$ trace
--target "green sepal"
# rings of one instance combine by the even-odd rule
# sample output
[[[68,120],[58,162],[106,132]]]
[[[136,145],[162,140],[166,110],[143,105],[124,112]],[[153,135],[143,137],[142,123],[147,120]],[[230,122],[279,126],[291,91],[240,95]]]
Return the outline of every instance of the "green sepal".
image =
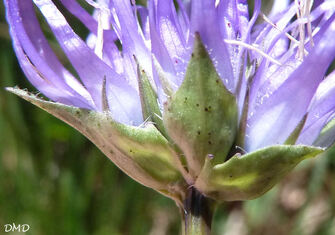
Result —
[[[278,182],[300,162],[305,159],[313,157],[323,152],[325,149],[308,146],[300,145],[276,145],[243,155],[236,155],[224,163],[216,165],[212,163],[210,159],[207,160],[205,165],[194,186],[206,195],[220,201],[224,201],[247,200],[257,198],[272,188]]]
[[[286,140],[284,144],[291,145],[295,144],[306,122],[308,115],[309,114],[305,114],[301,120],[293,131],[290,135]]]
[[[214,161],[223,162],[234,141],[236,133],[238,120],[236,99],[225,87],[214,66],[205,48],[200,39],[199,35],[196,35],[193,52],[188,66],[184,80],[180,87],[164,105],[164,109],[163,120],[167,131],[170,137],[185,155],[189,172],[195,179],[200,172],[205,160],[207,154],[214,155]]]
[[[107,112],[98,112],[43,100],[36,96],[26,91],[16,88],[7,88],[7,90],[15,94],[39,107],[73,127],[83,134],[92,142],[116,165],[127,174],[134,179],[144,185],[161,192],[168,192],[170,197],[182,194],[181,187],[184,187],[184,182],[175,162],[175,154],[169,143],[152,124],[148,124],[143,127],[138,127],[128,126],[114,121]]]
[[[167,136],[166,131],[163,124],[162,116],[158,103],[158,99],[157,95],[150,82],[148,76],[138,63],[138,68],[137,72],[138,74],[138,78],[139,90],[142,108],[143,119],[146,120],[153,122],[154,124],[161,133],[165,136]]]

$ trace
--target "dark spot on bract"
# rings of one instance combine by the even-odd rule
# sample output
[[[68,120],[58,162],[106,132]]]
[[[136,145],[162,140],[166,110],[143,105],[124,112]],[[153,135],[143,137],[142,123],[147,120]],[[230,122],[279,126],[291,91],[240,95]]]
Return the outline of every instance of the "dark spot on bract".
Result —
[[[228,177],[232,178],[234,176],[231,175]]]
[[[195,105],[198,107],[201,105],[197,104]]]
[[[199,131],[197,131],[197,134],[200,135],[202,133]]]
[[[208,141],[208,144],[211,145],[213,143],[210,141]]]

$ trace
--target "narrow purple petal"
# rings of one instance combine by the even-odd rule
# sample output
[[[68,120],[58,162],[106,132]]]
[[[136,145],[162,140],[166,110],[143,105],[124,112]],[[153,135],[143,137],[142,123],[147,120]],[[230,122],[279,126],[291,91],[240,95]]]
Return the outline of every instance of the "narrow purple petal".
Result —
[[[111,78],[113,73],[108,74],[109,67],[101,61],[85,43],[81,40],[79,36],[75,34],[55,5],[50,0],[35,0],[34,2],[39,8],[49,24],[51,29],[55,35],[60,45],[74,67],[77,71],[80,77],[93,98],[98,110],[102,110],[101,98],[102,82],[105,76],[109,79]]]
[[[308,111],[308,117],[306,121],[305,126],[298,140],[298,143],[307,144],[312,144],[317,137],[329,118],[335,110],[335,72],[332,72],[325,80],[321,82],[313,98],[312,102]]]
[[[334,111],[327,113],[324,115],[320,117],[311,124],[309,122],[307,127],[306,124],[298,139],[296,143],[297,144],[312,145],[320,147],[327,147],[319,143],[318,145],[314,144],[314,141],[317,140],[318,137],[320,133],[323,128],[327,123],[334,113]]]
[[[322,36],[320,41],[311,53],[307,56],[303,62],[288,78],[273,94],[268,94],[269,98],[264,101],[254,113],[249,116],[246,140],[246,149],[252,150],[272,144],[283,143],[285,140],[294,129],[306,113],[310,102],[329,65],[335,56],[335,41],[333,39],[335,35],[335,15],[329,19],[327,24],[321,29],[320,33]],[[316,64],[319,66],[314,66]]]
[[[156,28],[161,38],[165,45],[173,63],[178,77],[181,81],[184,77],[184,73],[186,69],[188,62],[190,51],[191,50],[187,50],[187,43],[178,20],[176,11],[174,5],[173,1],[169,0],[157,0],[156,7]]]
[[[142,29],[144,36],[146,40],[150,40],[150,34],[149,17],[149,12],[147,8],[142,6],[137,6],[137,10],[140,18],[141,20]]]
[[[124,124],[138,126],[143,123],[143,120],[141,107],[140,98],[132,87],[129,86],[128,89],[124,89],[124,87],[121,87],[112,80],[111,79],[106,81],[106,96],[108,100],[109,108],[111,115],[113,119]],[[122,80],[122,77],[114,77],[114,79]]]
[[[157,15],[156,9],[156,5],[154,1],[148,1],[149,15],[150,28],[151,46],[151,50],[154,56],[155,56],[165,72],[175,75],[176,73],[172,60],[167,49],[162,40],[156,27],[157,23],[157,18],[160,18]],[[172,81],[171,82],[175,85],[176,89],[178,85],[182,82],[177,80],[179,79],[175,76],[174,76]]]
[[[218,7],[218,18],[221,32],[224,39],[235,40],[241,40],[248,37],[248,35],[246,35],[249,21],[248,17],[248,9],[246,3],[239,3],[235,0],[230,0],[228,1],[220,1]],[[241,57],[238,56],[242,48],[236,45],[227,45],[234,74],[235,81],[238,81],[240,74],[240,67],[242,63]]]
[[[91,33],[91,37],[94,37],[94,40],[96,40],[96,36],[98,31],[98,24],[97,19],[96,19],[92,16],[83,8],[81,6],[77,1],[73,0],[61,0],[62,3],[67,9],[72,14],[77,18],[89,29]],[[114,41],[118,39],[115,32],[113,30],[109,29],[104,29],[103,34],[103,38],[104,42],[103,47],[103,59],[106,63],[114,68],[116,66],[114,62],[114,60],[118,60],[119,59],[117,55],[119,52],[118,48],[115,46]],[[96,9],[96,11],[100,11],[100,9]],[[95,42],[94,45],[95,47]],[[117,56],[116,58],[114,57]]]
[[[319,136],[317,140],[313,143],[313,145],[318,146],[325,147],[325,148],[329,147],[334,146],[335,140],[335,124],[334,126],[335,120],[335,112],[333,112],[331,117],[329,119],[326,127],[326,131],[323,132],[321,136]]]
[[[217,8],[215,8],[215,1],[191,1],[191,31],[194,33],[199,32],[202,40],[206,47],[217,71],[225,85],[231,92],[235,91],[236,82],[234,78],[232,66],[230,62],[230,56],[228,51],[222,34],[219,27],[213,27],[218,24],[219,20]]]
[[[48,23],[63,50],[69,59],[92,96],[98,110],[102,111],[103,83],[105,78],[107,82],[107,93],[109,92],[108,88],[112,87],[120,92],[119,99],[109,100],[109,106],[116,110],[118,106],[122,107],[126,107],[127,99],[134,99],[139,100],[138,93],[121,77],[113,71],[110,67],[97,57],[91,49],[75,34],[62,15],[51,0],[34,0],[35,3],[41,11]],[[142,106],[138,105],[133,110],[137,111],[130,114],[135,116],[140,116]],[[118,119],[118,114],[112,111],[112,117],[119,121],[123,122],[123,119]]]
[[[242,114],[243,112],[248,86],[248,79],[246,73],[245,73],[248,61],[248,56],[251,56],[246,53],[246,51],[243,47],[238,49],[238,53],[236,57],[232,59],[236,62],[233,63],[235,67],[233,70],[237,81],[236,90],[235,92],[239,109],[239,113]],[[241,34],[241,41],[248,43],[250,43],[251,39],[251,35],[250,33],[260,13],[261,7],[261,0],[255,0],[254,5],[254,9],[253,14],[250,20],[246,26],[239,26],[243,29],[240,30]],[[244,22],[244,18],[248,18],[248,13],[244,11],[249,9],[245,9],[246,2],[242,1],[239,3],[241,10],[240,17],[240,21]]]
[[[55,101],[66,100],[66,104],[93,109],[94,105],[89,94],[79,82],[65,69],[51,49],[46,39],[41,30],[34,12],[33,6],[31,1],[6,1],[7,17],[9,23],[11,27],[11,34],[14,40],[14,47],[19,57],[23,60],[19,60],[26,73],[31,74],[27,76],[33,84],[37,83],[44,87],[41,90],[38,85],[36,87],[49,98]],[[58,94],[48,92],[47,85],[48,83],[50,87],[50,90],[57,89],[64,91]]]
[[[292,3],[291,6],[287,6],[287,9],[283,12],[276,13],[271,19],[272,23],[276,25],[276,29],[271,24],[266,22],[258,26],[261,30],[261,31],[257,30],[253,33],[256,35],[255,40],[254,40],[256,44],[261,45],[264,51],[268,51],[271,46],[273,43],[275,38],[279,35],[283,38],[286,39],[285,35],[282,34],[281,30],[283,30],[289,23],[296,13],[296,8],[294,3]],[[276,49],[279,50],[281,49]]]
[[[83,23],[91,32],[96,33],[98,28],[98,24],[96,20],[84,9],[83,9],[77,1],[73,0],[60,0],[62,4],[66,7],[66,9]]]
[[[218,15],[220,27],[225,39],[231,39],[240,40],[247,31],[249,19],[248,8],[247,2],[244,0],[235,1],[237,0],[229,0],[227,1],[220,1],[218,8]]]
[[[173,75],[171,81],[175,86],[176,88],[179,87],[183,80],[188,62],[191,51],[187,46],[187,43],[178,20],[178,18],[173,1],[153,0],[148,2],[149,8],[150,29],[151,37],[151,48],[152,52],[160,63],[163,69],[167,72]]]
[[[189,38],[190,28],[190,21],[189,16],[187,12],[187,8],[188,8],[187,4],[181,0],[177,0],[178,5],[179,9],[178,16],[181,28],[183,33],[184,33],[184,37],[187,42]]]
[[[146,45],[144,41],[144,36],[141,30],[134,14],[135,14],[130,3],[130,1],[126,0],[115,0],[111,2],[111,6],[115,11],[114,18],[115,16],[114,28],[119,34],[118,36],[122,44],[123,50],[127,50],[132,51],[135,56],[140,59],[140,63],[147,73],[151,74],[152,71],[151,66],[151,56]],[[136,77],[132,79],[136,79]]]

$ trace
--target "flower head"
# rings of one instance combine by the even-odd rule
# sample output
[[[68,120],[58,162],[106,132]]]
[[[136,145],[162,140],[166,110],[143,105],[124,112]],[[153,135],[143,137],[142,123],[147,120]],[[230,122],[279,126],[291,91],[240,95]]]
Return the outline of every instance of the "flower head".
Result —
[[[325,77],[328,68],[335,56],[335,1],[307,1],[277,1],[269,16],[262,14],[259,0],[255,1],[253,14],[249,17],[247,1],[243,0],[206,1],[202,0],[148,0],[146,7],[138,5],[133,1],[117,0],[85,0],[96,9],[92,17],[76,0],[60,0],[63,6],[86,26],[90,33],[86,41],[82,40],[70,26],[61,12],[51,0],[5,0],[8,20],[15,50],[20,64],[30,82],[41,92],[55,103],[43,101],[16,89],[10,89],[15,93],[45,109],[78,129],[91,140],[125,172],[140,182],[174,198],[183,198],[184,188],[192,185],[208,196],[221,200],[232,200],[253,198],[265,192],[301,160],[319,154],[323,149],[311,146],[328,147],[334,140],[334,127],[330,125],[320,134],[322,130],[335,115],[335,71]],[[34,9],[34,5],[39,9],[63,51],[77,73],[77,77],[64,67],[51,48],[41,28]],[[271,173],[270,166],[277,172]],[[257,18],[262,23],[256,24]]]

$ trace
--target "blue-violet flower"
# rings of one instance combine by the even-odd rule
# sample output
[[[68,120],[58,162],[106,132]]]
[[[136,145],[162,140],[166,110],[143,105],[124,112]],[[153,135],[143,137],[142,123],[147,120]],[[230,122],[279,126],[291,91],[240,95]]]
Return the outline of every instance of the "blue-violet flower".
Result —
[[[6,12],[14,47],[19,63],[30,82],[51,101],[47,101],[18,88],[7,89],[42,108],[76,128],[86,136],[121,169],[137,181],[172,198],[181,206],[186,196],[187,189],[191,186],[205,196],[218,200],[243,200],[257,197],[268,190],[303,159],[315,156],[322,152],[335,141],[334,115],[335,111],[335,72],[328,70],[335,56],[335,2],[331,0],[299,1],[277,0],[268,16],[261,12],[260,0],[255,0],[253,14],[249,16],[247,0],[147,0],[147,6],[137,5],[131,0],[85,0],[80,4],[74,0],[59,0],[57,7],[53,0],[5,0]],[[37,10],[43,15],[59,45],[76,72],[72,73],[59,59],[51,47],[41,27]],[[90,32],[87,38],[82,39],[69,24],[60,9],[65,9],[82,22]],[[81,5],[94,7],[94,12],[91,16]]]

